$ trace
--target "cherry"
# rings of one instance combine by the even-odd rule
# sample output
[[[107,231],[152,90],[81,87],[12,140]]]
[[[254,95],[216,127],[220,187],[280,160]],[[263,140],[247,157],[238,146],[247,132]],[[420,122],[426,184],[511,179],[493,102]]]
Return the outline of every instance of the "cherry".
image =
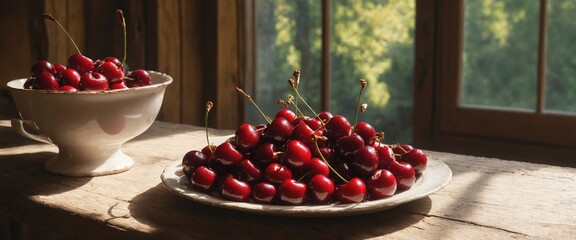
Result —
[[[344,117],[340,115],[337,115],[333,117],[326,123],[327,137],[333,140],[333,141],[337,141],[341,137],[350,135],[352,129],[350,124],[348,120]]]
[[[128,88],[125,83],[124,81],[120,81],[122,82],[118,82],[110,84],[109,89],[112,90],[117,90],[128,89]]]
[[[284,157],[288,166],[299,170],[305,168],[309,162],[311,158],[311,153],[309,149],[305,144],[298,140],[291,140],[287,143],[285,152]]]
[[[25,82],[23,86],[24,89],[38,89],[38,86],[36,82],[36,77],[29,77]]]
[[[286,119],[282,117],[279,117],[274,119],[264,131],[263,133],[265,138],[271,141],[278,143],[283,143],[287,141],[290,137],[292,134],[292,126],[290,122]]]
[[[57,80],[54,76],[54,75],[47,71],[44,71],[41,73],[36,77],[34,85],[36,85],[37,89],[46,90],[55,90],[59,88],[59,84]]]
[[[265,166],[271,163],[276,163],[280,161],[280,158],[277,153],[277,148],[274,144],[270,143],[264,143],[258,146],[257,146],[253,152],[253,156],[255,161],[264,166]]]
[[[393,150],[388,145],[378,142],[374,146],[378,154],[379,160],[378,168],[387,168],[391,162],[395,161],[395,158]]]
[[[392,148],[394,154],[402,155],[412,150],[414,148],[410,145],[405,144],[401,145],[397,145]]]
[[[71,68],[76,70],[83,77],[86,73],[91,72],[94,70],[94,65],[93,61],[89,58],[79,53],[77,53],[72,55],[68,58],[67,67],[67,68]]]
[[[182,159],[182,169],[185,175],[189,177],[192,175],[192,174],[198,167],[206,165],[208,162],[208,158],[202,152],[195,150],[191,150],[186,153]]]
[[[61,72],[61,74],[59,78],[59,83],[61,86],[64,85],[69,85],[77,89],[78,89],[80,84],[81,76],[76,70],[72,69],[65,69],[65,70]]]
[[[194,189],[204,192],[210,192],[212,187],[214,184],[216,180],[217,176],[216,172],[209,168],[205,166],[200,166],[194,171],[191,177],[191,183]]]
[[[67,69],[66,68],[64,65],[60,64],[54,64],[54,75],[57,76],[63,72],[63,71]]]
[[[338,151],[339,154],[347,159],[349,159],[354,156],[357,150],[361,149],[365,145],[364,141],[360,135],[356,134],[354,134],[350,135],[344,136],[338,139],[336,143]]]
[[[301,121],[310,127],[311,129],[315,131],[319,129],[323,126],[323,124],[320,120],[315,118],[306,117]]]
[[[210,145],[210,144],[208,145],[203,148],[202,148],[201,152],[208,158],[206,159],[211,159],[213,157],[213,153],[216,148],[216,146],[214,145]]]
[[[305,199],[307,188],[306,184],[297,181],[293,179],[285,179],[281,184],[278,189],[279,193],[279,200],[283,203],[289,205],[299,205],[303,203]]]
[[[233,166],[239,163],[244,159],[243,155],[237,150],[236,150],[231,142],[227,141],[218,146],[214,151],[214,161],[220,164],[225,167],[228,167]]]
[[[49,62],[45,60],[39,60],[33,65],[30,72],[32,77],[40,75],[42,72],[46,71],[52,74],[54,74],[56,73],[54,65]]]
[[[327,163],[323,160],[315,157],[310,160],[307,166],[308,171],[309,169],[309,174],[313,176],[318,174],[319,175],[329,176],[330,172],[330,169]]]
[[[319,119],[324,123],[326,123],[333,117],[332,113],[331,113],[327,111],[323,111],[319,113],[317,117]]]
[[[336,190],[336,195],[339,202],[344,204],[347,203],[358,203],[364,201],[366,194],[366,186],[364,182],[359,178],[356,177],[351,179],[347,182],[339,186],[337,192]]]
[[[282,117],[289,121],[290,122],[294,121],[295,118],[296,120],[296,114],[292,111],[290,109],[284,108],[280,110],[279,110],[275,116],[275,118]]]
[[[397,188],[397,184],[395,176],[388,170],[384,169],[379,169],[374,172],[366,182],[367,188],[371,198],[374,199],[379,199],[389,197],[395,193]]]
[[[355,172],[362,176],[371,175],[378,167],[379,163],[379,159],[378,154],[375,148],[371,146],[365,146],[358,151],[355,158],[350,162],[350,166],[352,167]]]
[[[334,169],[338,174],[337,174],[333,172],[330,173],[332,179],[340,179],[339,174],[342,178],[346,179],[350,179],[352,176],[352,172],[350,168],[349,164],[343,161],[339,161],[334,164],[332,164],[332,165]]]
[[[333,149],[329,147],[320,147],[319,149],[313,148],[316,150],[312,151],[312,156],[316,158],[322,158],[323,156],[325,160],[326,158],[326,161],[331,162],[335,159],[335,153]],[[321,156],[322,154],[322,157]]]
[[[223,182],[221,191],[222,197],[223,197],[229,200],[241,202],[246,202],[249,198],[251,194],[251,188],[249,184],[236,178],[232,177],[227,177]]]
[[[113,84],[121,82],[125,81],[124,80],[124,73],[122,69],[113,62],[105,62],[96,67],[95,72],[97,72],[103,74],[108,80],[109,84]]]
[[[388,166],[388,170],[395,176],[398,190],[406,190],[412,187],[415,182],[416,178],[414,169],[409,163],[403,162],[394,161]]]
[[[69,85],[64,85],[62,86],[57,89],[58,91],[67,92],[76,92],[78,91],[77,88],[74,87]]]
[[[105,76],[99,73],[95,72],[90,72],[88,73],[83,75],[80,80],[79,86],[79,90],[108,90],[109,86],[108,81]]]
[[[366,144],[367,145],[373,145],[375,142],[377,134],[375,129],[369,124],[365,122],[360,122],[355,126],[354,131],[356,134],[360,135]]]
[[[300,123],[294,127],[290,139],[294,140],[298,140],[304,143],[307,147],[311,149],[315,149],[315,145],[312,139],[312,135],[314,134],[314,130],[304,123]]]
[[[277,194],[277,190],[275,186],[273,184],[266,182],[262,182],[255,184],[252,188],[252,198],[254,202],[258,203],[269,204],[273,203],[275,199]]]
[[[248,182],[255,182],[261,179],[262,175],[262,172],[256,167],[252,161],[248,159],[244,159],[237,165],[236,170],[236,176],[241,180]]]
[[[284,180],[293,178],[292,177],[292,173],[290,169],[278,163],[271,163],[266,167],[264,175],[265,179],[270,182],[276,184],[281,184]]]
[[[328,204],[332,199],[335,190],[335,186],[333,182],[330,178],[325,175],[317,174],[312,177],[308,184],[309,191],[310,193],[310,197],[314,203],[321,204]]]
[[[241,125],[240,125],[235,132],[235,136],[234,141],[236,147],[241,151],[245,152],[249,151],[253,148],[259,143],[260,139],[260,134],[259,134],[254,126],[250,124],[246,123],[245,123]]]
[[[416,172],[417,176],[418,175],[422,174],[425,170],[427,166],[427,157],[425,153],[422,150],[418,149],[412,149],[407,153],[401,156],[399,161],[407,162],[408,163],[413,167]]]
[[[130,88],[151,85],[152,81],[150,76],[148,72],[144,70],[140,69],[139,69],[132,71],[128,76],[128,81],[126,81],[126,85]]]

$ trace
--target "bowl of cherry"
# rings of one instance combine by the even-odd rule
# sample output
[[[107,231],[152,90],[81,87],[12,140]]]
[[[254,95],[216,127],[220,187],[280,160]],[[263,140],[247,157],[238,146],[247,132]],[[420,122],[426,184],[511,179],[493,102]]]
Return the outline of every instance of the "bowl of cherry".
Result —
[[[62,175],[78,177],[108,175],[126,171],[134,165],[133,159],[122,152],[121,145],[146,131],[154,121],[160,110],[166,88],[173,80],[168,74],[140,69],[128,71],[126,64],[114,57],[108,57],[95,61],[83,55],[79,51],[69,57],[66,64],[53,64],[45,60],[40,60],[33,64],[28,77],[9,81],[7,86],[12,95],[20,117],[11,121],[12,127],[18,133],[28,138],[42,142],[54,144],[58,147],[58,154],[47,161],[44,165],[48,171]]]

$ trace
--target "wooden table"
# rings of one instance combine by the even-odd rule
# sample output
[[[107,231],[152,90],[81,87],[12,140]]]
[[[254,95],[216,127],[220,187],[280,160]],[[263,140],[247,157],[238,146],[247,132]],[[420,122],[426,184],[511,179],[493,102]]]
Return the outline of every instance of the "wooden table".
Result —
[[[5,214],[30,225],[44,228],[64,236],[86,239],[245,239],[259,238],[266,239],[361,239],[370,238],[403,239],[506,239],[513,238],[574,239],[576,235],[576,169],[428,151],[429,157],[443,161],[453,170],[453,179],[445,188],[430,196],[389,210],[360,216],[321,218],[293,218],[257,215],[201,205],[174,194],[163,186],[159,177],[166,166],[180,159],[187,150],[202,148],[205,144],[203,128],[160,122],[156,122],[147,132],[124,145],[124,151],[136,160],[135,166],[127,172],[110,176],[90,178],[71,178],[54,175],[44,171],[43,162],[57,152],[57,147],[28,140],[12,132],[9,121],[0,120],[0,208]],[[226,135],[232,132],[212,130],[211,135]]]

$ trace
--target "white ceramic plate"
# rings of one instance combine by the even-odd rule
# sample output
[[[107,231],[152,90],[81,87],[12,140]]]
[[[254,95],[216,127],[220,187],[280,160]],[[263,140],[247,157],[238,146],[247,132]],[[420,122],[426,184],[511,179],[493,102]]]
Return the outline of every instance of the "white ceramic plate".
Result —
[[[360,203],[348,204],[315,205],[295,206],[271,205],[258,204],[247,202],[235,202],[222,199],[203,193],[197,191],[189,187],[189,181],[182,172],[180,161],[176,161],[172,164],[166,167],[161,176],[162,182],[168,189],[177,194],[196,202],[216,207],[269,215],[296,216],[332,216],[355,215],[385,210],[399,205],[408,202],[425,197],[439,190],[448,184],[452,177],[452,173],[450,169],[446,164],[439,160],[429,159],[427,168],[423,174],[419,177],[411,189],[396,194],[388,198],[377,200],[373,200]]]

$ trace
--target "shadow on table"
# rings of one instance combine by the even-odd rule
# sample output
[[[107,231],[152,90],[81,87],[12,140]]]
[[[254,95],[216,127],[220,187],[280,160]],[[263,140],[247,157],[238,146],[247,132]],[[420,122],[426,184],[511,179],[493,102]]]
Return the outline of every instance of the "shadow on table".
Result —
[[[92,179],[87,177],[81,178],[67,177],[54,174],[47,171],[44,166],[45,162],[58,153],[45,151],[39,151],[37,152],[23,153],[19,154],[3,155],[0,156],[0,169],[2,169],[2,173],[0,176],[1,181],[5,182],[10,182],[13,184],[3,184],[5,189],[0,189],[2,192],[19,192],[21,196],[47,195],[65,192],[75,189],[84,185]]]
[[[293,239],[310,238],[329,239],[353,238],[361,239],[385,235],[409,227],[422,220],[431,207],[431,201],[428,197],[415,201],[384,211],[357,216],[335,217],[311,217],[306,218],[273,216],[260,215],[202,205],[178,196],[160,184],[133,198],[130,202],[129,208],[131,216],[138,221],[155,229],[153,234],[162,237],[172,238],[176,237],[192,237],[216,239],[223,239],[232,237],[236,239],[250,239],[257,236],[266,239]],[[180,234],[189,234],[189,236],[184,236]]]

